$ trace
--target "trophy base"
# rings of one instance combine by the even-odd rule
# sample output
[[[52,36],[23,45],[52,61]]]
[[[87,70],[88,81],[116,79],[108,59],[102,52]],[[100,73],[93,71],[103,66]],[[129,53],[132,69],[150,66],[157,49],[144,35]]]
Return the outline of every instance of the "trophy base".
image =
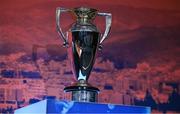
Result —
[[[98,102],[98,95],[99,89],[95,87],[93,87],[85,82],[86,81],[80,81],[73,86],[69,86],[64,88],[64,91],[67,92],[71,92],[71,98],[73,101],[84,102]]]

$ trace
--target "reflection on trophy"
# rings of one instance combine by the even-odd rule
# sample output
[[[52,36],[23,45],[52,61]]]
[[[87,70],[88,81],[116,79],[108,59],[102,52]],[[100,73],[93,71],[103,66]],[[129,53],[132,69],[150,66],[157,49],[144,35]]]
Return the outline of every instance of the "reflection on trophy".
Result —
[[[102,42],[106,39],[108,34],[110,30],[111,22],[112,18],[110,13],[101,13],[96,10],[96,9],[81,7],[72,9],[67,9],[58,7],[56,11],[56,22],[58,34],[59,34],[63,41],[63,45],[68,48],[68,56],[71,57],[71,61],[73,70],[73,73],[77,80],[77,81],[74,85],[63,88],[65,92],[71,92],[72,96],[72,100],[76,101],[89,102],[97,102],[99,89],[90,85],[88,82],[89,77],[95,61],[96,50],[102,48]],[[65,35],[63,32],[60,25],[61,21],[60,15],[64,12],[68,12],[71,13],[75,16],[77,20],[76,21],[69,30],[65,32]],[[99,16],[105,16],[106,27],[105,31],[102,35],[97,28],[93,23],[94,18],[95,19],[96,15]]]

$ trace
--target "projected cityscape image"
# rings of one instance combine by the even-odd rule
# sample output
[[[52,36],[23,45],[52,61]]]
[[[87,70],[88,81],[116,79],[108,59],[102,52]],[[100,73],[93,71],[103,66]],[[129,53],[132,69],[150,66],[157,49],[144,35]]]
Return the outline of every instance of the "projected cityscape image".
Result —
[[[52,99],[66,99],[70,100],[70,96],[63,91],[64,87],[70,85],[76,81],[73,75],[70,61],[66,49],[62,46],[62,42],[56,30],[55,11],[57,7],[73,8],[82,6],[95,8],[101,11],[112,13],[112,25],[108,40],[103,43],[103,49],[97,52],[95,64],[90,76],[89,81],[92,85],[100,89],[98,102],[103,103],[107,103],[142,106],[150,106],[153,113],[180,113],[180,31],[180,13],[179,0],[153,0],[149,1],[137,0],[132,1],[130,0],[110,0],[99,1],[93,0],[66,0],[39,0],[35,1],[27,0],[2,0],[0,3],[0,76],[0,113],[13,112],[15,109],[26,106],[47,98]],[[63,14],[62,23],[63,30],[67,30],[73,22],[73,17],[67,14]],[[100,30],[104,31],[105,21],[102,17],[98,17],[94,21]]]

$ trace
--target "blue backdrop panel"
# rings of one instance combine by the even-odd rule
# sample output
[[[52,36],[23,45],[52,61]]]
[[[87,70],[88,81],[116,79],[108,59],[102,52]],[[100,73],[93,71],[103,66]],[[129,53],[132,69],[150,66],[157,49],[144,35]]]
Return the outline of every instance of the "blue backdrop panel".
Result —
[[[79,102],[67,101],[49,100],[44,100],[39,102],[28,106],[15,110],[15,114],[49,114],[53,113],[62,114],[79,113],[104,113],[102,114],[109,113],[144,113],[149,114],[150,112],[150,108],[148,107],[134,106],[118,105],[114,104],[110,104],[92,103]]]

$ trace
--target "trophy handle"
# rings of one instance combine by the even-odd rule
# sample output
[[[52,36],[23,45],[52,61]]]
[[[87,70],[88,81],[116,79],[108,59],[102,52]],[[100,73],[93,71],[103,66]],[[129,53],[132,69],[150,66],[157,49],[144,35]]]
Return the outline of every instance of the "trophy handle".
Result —
[[[105,16],[106,21],[105,19],[106,23],[106,28],[104,34],[103,33],[101,40],[100,38],[99,49],[102,49],[102,42],[106,39],[108,34],[109,34],[111,26],[112,20],[112,14],[110,13],[98,13],[100,12],[96,13],[99,15],[97,16]]]
[[[68,47],[68,40],[66,36],[68,35],[65,36],[65,35],[62,30],[60,26],[60,17],[61,13],[71,11],[68,9],[58,7],[56,10],[56,28],[59,35],[59,37],[60,35],[63,41],[63,45],[64,47]]]

